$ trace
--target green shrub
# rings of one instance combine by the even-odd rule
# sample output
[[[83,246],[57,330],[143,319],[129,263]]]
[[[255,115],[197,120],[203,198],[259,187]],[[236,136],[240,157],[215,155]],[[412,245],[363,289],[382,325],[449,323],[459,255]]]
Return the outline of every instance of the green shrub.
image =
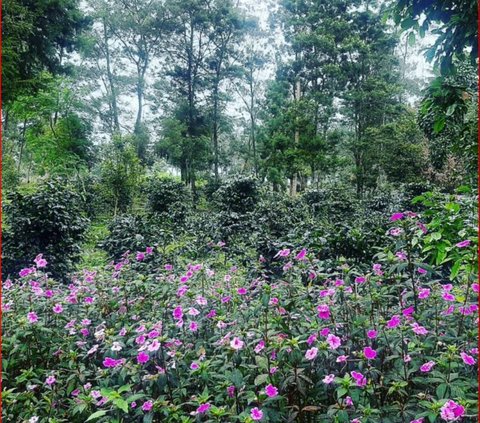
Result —
[[[67,272],[73,270],[73,262],[78,256],[88,221],[83,215],[80,196],[60,179],[43,182],[36,192],[25,192],[15,191],[8,195],[4,205],[5,221],[6,225],[3,235],[3,242],[2,273],[4,277],[20,268],[31,265],[31,258],[39,254],[43,254],[44,258],[53,265],[48,266],[52,276],[64,278]]]

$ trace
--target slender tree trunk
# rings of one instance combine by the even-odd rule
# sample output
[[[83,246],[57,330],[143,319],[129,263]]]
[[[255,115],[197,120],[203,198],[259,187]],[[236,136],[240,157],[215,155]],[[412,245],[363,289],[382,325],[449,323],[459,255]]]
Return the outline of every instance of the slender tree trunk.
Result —
[[[214,158],[214,170],[215,180],[218,181],[219,179],[219,163],[218,130],[218,87],[219,83],[218,79],[218,72],[215,82],[213,93],[214,98],[213,109],[213,135],[212,133],[213,138]]]
[[[295,171],[292,176],[290,183],[290,194],[292,197],[297,195],[297,182],[298,176],[296,171]],[[295,93],[297,104],[300,100],[301,92],[301,88],[300,79],[301,78],[297,77]],[[297,123],[295,131],[294,140],[294,148],[295,148],[299,145],[300,132],[298,124],[298,117],[296,117]]]
[[[110,100],[113,116],[114,131],[118,133],[120,132],[120,127],[119,123],[117,101],[116,92],[113,75],[111,69],[111,63],[109,46],[106,19],[104,16],[103,21],[104,38],[107,76],[109,82],[110,92],[111,99]]]

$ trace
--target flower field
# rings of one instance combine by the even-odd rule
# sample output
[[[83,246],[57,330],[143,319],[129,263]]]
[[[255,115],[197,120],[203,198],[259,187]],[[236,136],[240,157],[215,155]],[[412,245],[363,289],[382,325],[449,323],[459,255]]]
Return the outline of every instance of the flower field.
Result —
[[[99,271],[84,271],[72,276],[68,284],[57,282],[48,276],[49,263],[40,255],[14,279],[3,282],[3,393],[4,421],[17,422],[341,422],[477,422],[477,360],[478,284],[476,280],[476,250],[472,239],[447,240],[446,252],[453,265],[448,276],[441,267],[421,262],[428,241],[433,242],[429,227],[413,212],[401,212],[390,216],[389,247],[379,252],[372,263],[350,266],[347,261],[327,268],[315,253],[302,247],[279,249],[268,269],[262,255],[253,269],[226,260],[223,242],[213,246],[207,259],[201,262],[164,262],[159,248],[145,246],[145,250],[125,254]]]

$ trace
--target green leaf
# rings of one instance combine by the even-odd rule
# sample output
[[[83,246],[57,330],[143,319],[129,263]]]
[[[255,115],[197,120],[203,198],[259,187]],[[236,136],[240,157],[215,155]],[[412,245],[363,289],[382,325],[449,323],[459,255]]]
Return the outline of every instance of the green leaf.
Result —
[[[436,390],[436,394],[439,400],[445,398],[446,390],[447,392],[448,385],[444,383],[443,383],[439,385]]]
[[[128,413],[128,404],[124,399],[120,398],[118,399],[113,400],[113,404],[118,408],[119,408],[126,413]]]
[[[86,422],[94,420],[104,416],[108,413],[107,412],[106,410],[100,410],[90,415],[86,421]]]
[[[269,375],[267,374],[261,374],[256,377],[254,381],[255,386],[258,386],[264,384],[268,379]]]
[[[458,259],[454,264],[452,268],[450,276],[450,280],[453,280],[458,274],[462,263],[462,259]]]
[[[434,123],[433,128],[434,133],[438,134],[439,133],[444,129],[445,125],[445,117],[439,117],[441,118],[437,118]]]
[[[337,399],[339,399],[345,395],[346,393],[347,395],[348,390],[345,388],[339,388],[337,391]]]
[[[408,35],[408,40],[407,38],[408,44],[410,47],[414,46],[416,41],[416,37],[414,32],[410,32]]]

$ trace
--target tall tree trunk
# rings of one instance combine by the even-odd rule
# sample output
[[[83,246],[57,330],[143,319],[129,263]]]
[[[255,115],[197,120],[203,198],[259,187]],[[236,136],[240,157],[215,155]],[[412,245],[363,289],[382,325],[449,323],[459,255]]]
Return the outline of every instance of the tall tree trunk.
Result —
[[[104,40],[105,48],[105,52],[107,72],[107,77],[109,82],[110,92],[111,99],[110,100],[113,116],[114,132],[120,133],[120,129],[117,102],[117,98],[114,80],[113,75],[111,69],[111,63],[109,46],[108,39],[106,19],[104,16],[103,21]]]
[[[219,88],[218,73],[216,78],[213,93],[214,98],[213,109],[213,135],[212,133],[213,138],[214,158],[214,170],[215,180],[218,181],[219,179],[219,163],[218,130],[218,90]]]
[[[297,195],[297,172],[295,171],[292,176],[290,186],[290,194],[292,197]],[[300,79],[297,75],[296,87],[295,92],[296,101],[299,102],[300,100],[301,92],[301,88]],[[294,148],[298,147],[299,142],[300,132],[298,124],[298,117],[296,117],[297,122],[295,131],[294,140]]]

